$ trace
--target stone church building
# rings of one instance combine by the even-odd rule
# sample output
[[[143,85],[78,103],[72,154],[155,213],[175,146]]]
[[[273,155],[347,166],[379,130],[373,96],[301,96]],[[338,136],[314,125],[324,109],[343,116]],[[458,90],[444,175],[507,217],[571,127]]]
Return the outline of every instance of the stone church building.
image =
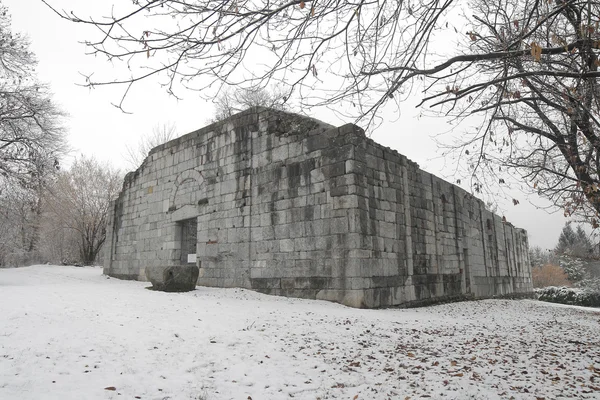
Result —
[[[307,117],[263,108],[253,108],[154,148],[139,168],[126,176],[122,191],[112,207],[105,248],[104,273],[117,278],[145,280],[145,268],[196,264],[200,269],[198,285],[218,287],[242,287],[270,294],[335,301],[354,307],[377,307],[425,304],[434,300],[532,293],[532,287],[526,231],[514,227],[486,209],[483,202],[462,189],[424,171],[404,156],[367,138],[361,128],[351,124],[335,127]]]

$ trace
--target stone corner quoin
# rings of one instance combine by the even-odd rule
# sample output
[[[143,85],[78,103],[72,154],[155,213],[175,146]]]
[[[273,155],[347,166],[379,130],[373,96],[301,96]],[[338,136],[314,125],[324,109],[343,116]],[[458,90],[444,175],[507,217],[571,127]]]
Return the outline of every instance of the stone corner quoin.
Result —
[[[145,280],[145,268],[197,264],[200,268],[199,285],[218,287],[240,287],[275,295],[335,301],[350,306],[367,308],[417,305],[457,298],[482,298],[507,295],[527,295],[533,292],[526,233],[485,209],[483,202],[460,188],[424,171],[404,156],[367,138],[362,129],[352,124],[335,127],[311,118],[265,108],[255,107],[154,148],[139,168],[126,176],[122,191],[112,206],[104,255],[104,273],[117,278]]]

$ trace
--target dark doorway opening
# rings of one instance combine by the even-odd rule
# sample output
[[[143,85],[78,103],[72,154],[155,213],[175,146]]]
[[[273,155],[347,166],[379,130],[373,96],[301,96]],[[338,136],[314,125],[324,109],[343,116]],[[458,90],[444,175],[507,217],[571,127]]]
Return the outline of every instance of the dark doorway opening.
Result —
[[[178,222],[179,227],[181,230],[181,264],[184,265],[192,264],[196,264],[197,238],[197,218],[190,218],[192,219],[183,220]]]

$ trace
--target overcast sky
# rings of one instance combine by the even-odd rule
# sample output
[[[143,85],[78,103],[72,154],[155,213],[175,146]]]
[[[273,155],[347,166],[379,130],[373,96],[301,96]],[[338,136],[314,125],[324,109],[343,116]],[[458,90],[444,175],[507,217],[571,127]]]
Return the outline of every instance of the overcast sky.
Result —
[[[204,126],[213,113],[212,104],[201,100],[195,92],[178,93],[184,97],[179,101],[169,95],[154,81],[148,81],[134,88],[127,98],[126,109],[133,114],[125,114],[110,104],[119,102],[122,88],[104,87],[91,90],[80,86],[85,81],[81,73],[107,76],[115,67],[101,57],[85,56],[86,48],[78,42],[90,37],[91,28],[61,20],[39,0],[2,0],[12,15],[13,31],[27,34],[31,41],[31,50],[35,52],[39,62],[38,73],[39,78],[50,85],[56,101],[69,115],[67,122],[69,144],[73,150],[72,157],[80,154],[91,155],[126,171],[127,165],[124,158],[126,144],[135,145],[141,136],[149,134],[156,125],[170,122],[175,124],[179,134],[188,133]],[[395,112],[385,116],[385,123],[374,132],[372,138],[381,144],[391,147],[419,164],[424,169],[452,182],[452,160],[443,160],[433,138],[449,130],[449,126],[440,118],[418,118],[419,112],[410,101],[402,106],[400,114]],[[539,207],[547,204],[541,198],[528,198],[514,188],[508,190],[507,199],[501,202],[498,214],[503,215],[516,226],[527,230],[530,237],[530,244],[550,248],[554,247],[566,220],[561,212],[550,214]],[[104,15],[109,13],[113,0],[84,1],[80,0],[49,0],[56,8],[76,12],[80,17]],[[328,110],[315,110],[313,115],[329,123],[340,125],[351,121],[340,121]],[[515,196],[521,203],[513,207],[511,200]],[[459,135],[461,127],[453,132]]]

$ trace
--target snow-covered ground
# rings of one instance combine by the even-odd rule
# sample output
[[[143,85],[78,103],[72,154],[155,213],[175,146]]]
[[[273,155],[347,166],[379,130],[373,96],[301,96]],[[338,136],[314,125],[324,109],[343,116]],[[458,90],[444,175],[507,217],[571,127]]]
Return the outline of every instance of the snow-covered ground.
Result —
[[[115,280],[102,276],[101,269],[51,266],[38,266],[16,269],[0,269],[0,399],[268,399],[440,399],[511,399],[600,398],[600,315],[599,311],[557,306],[534,301],[508,301],[494,300],[458,303],[410,310],[358,310],[327,302],[272,297],[245,290],[204,288],[188,293],[165,293],[146,290],[147,283]]]

